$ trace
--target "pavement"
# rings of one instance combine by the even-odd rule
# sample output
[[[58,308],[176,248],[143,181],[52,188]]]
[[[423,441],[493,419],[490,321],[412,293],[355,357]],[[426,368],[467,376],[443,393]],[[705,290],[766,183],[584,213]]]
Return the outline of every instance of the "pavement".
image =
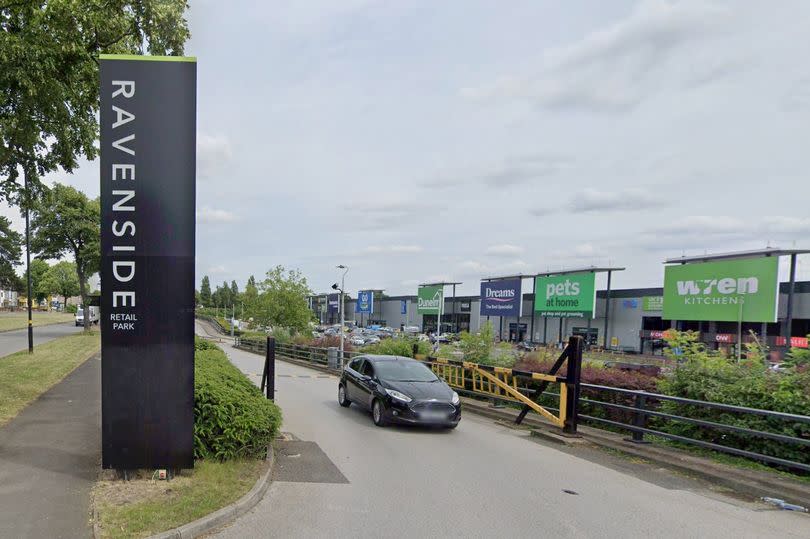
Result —
[[[34,346],[44,343],[57,338],[76,333],[81,332],[84,328],[75,326],[74,322],[48,325],[33,328],[34,340]],[[2,357],[28,348],[27,332],[27,328],[24,329],[0,332],[0,361],[2,361]]]
[[[0,538],[80,538],[90,536],[89,519],[90,491],[99,471],[101,450],[100,429],[100,356],[94,356],[45,393],[6,425],[0,428]],[[35,333],[43,337],[47,328],[52,336],[60,336],[57,327],[35,328]],[[0,346],[17,346],[16,341],[3,341],[9,333],[0,334]]]
[[[295,365],[278,361],[276,387],[288,437],[277,454],[279,472],[263,500],[247,514],[212,536],[220,538],[286,537],[617,537],[810,538],[810,517],[730,496],[696,480],[599,452],[585,457],[568,453],[564,447],[540,444],[525,431],[514,429],[468,413],[454,432],[399,427],[375,428],[368,413],[353,405],[348,410],[337,405],[337,377]],[[261,381],[263,357],[221,344],[231,360],[257,384]]]

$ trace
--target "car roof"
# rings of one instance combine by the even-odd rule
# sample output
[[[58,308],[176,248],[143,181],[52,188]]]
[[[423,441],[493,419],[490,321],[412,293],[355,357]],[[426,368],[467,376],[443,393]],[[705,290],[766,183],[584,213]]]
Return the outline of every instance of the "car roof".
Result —
[[[373,363],[391,361],[416,361],[411,358],[401,356],[379,355],[368,355],[363,356],[368,360]]]

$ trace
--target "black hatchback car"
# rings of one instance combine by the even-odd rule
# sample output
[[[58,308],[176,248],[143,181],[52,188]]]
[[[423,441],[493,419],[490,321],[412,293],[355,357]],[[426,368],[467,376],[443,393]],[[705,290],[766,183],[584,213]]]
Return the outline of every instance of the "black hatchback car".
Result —
[[[371,411],[374,423],[380,427],[391,423],[414,424],[455,428],[461,419],[461,404],[458,394],[421,362],[406,357],[392,356],[363,355],[354,359],[345,367],[339,383],[338,400],[341,406],[347,407],[354,403]]]

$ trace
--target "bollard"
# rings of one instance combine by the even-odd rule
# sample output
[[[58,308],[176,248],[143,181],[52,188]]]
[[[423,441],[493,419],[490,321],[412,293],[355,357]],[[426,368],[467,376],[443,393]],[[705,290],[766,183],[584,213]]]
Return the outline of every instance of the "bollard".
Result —
[[[327,364],[328,368],[335,370],[340,370],[339,360],[338,349],[337,347],[329,347],[327,350]]]
[[[636,393],[634,400],[634,406],[637,410],[634,414],[634,427],[645,428],[647,421],[647,414],[645,413],[646,405],[646,396],[642,393]],[[640,431],[633,431],[631,438],[624,439],[627,441],[640,444],[644,444],[651,443],[644,439],[644,433]]]
[[[275,339],[272,337],[267,337],[266,344],[265,363],[262,378],[261,389],[264,392],[266,388],[266,397],[270,400],[274,400],[275,386]]]
[[[563,432],[569,435],[576,435],[578,423],[578,407],[580,395],[580,389],[581,367],[583,351],[583,337],[573,336],[570,337],[568,346],[569,350],[565,383],[567,387],[568,397],[566,404],[566,417]]]

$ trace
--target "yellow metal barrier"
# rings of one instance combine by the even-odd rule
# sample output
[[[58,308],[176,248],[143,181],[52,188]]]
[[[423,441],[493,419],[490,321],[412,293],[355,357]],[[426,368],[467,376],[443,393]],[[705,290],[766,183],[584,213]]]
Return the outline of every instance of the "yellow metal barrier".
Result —
[[[435,374],[443,379],[452,387],[496,398],[512,399],[525,405],[557,426],[561,428],[565,425],[568,394],[568,389],[566,383],[558,380],[557,376],[533,372],[530,379],[559,384],[559,415],[554,414],[522,393],[518,388],[518,379],[526,376],[518,376],[513,373],[512,369],[499,367],[485,368],[475,363],[465,362],[451,362],[445,359],[435,359],[428,363]]]

